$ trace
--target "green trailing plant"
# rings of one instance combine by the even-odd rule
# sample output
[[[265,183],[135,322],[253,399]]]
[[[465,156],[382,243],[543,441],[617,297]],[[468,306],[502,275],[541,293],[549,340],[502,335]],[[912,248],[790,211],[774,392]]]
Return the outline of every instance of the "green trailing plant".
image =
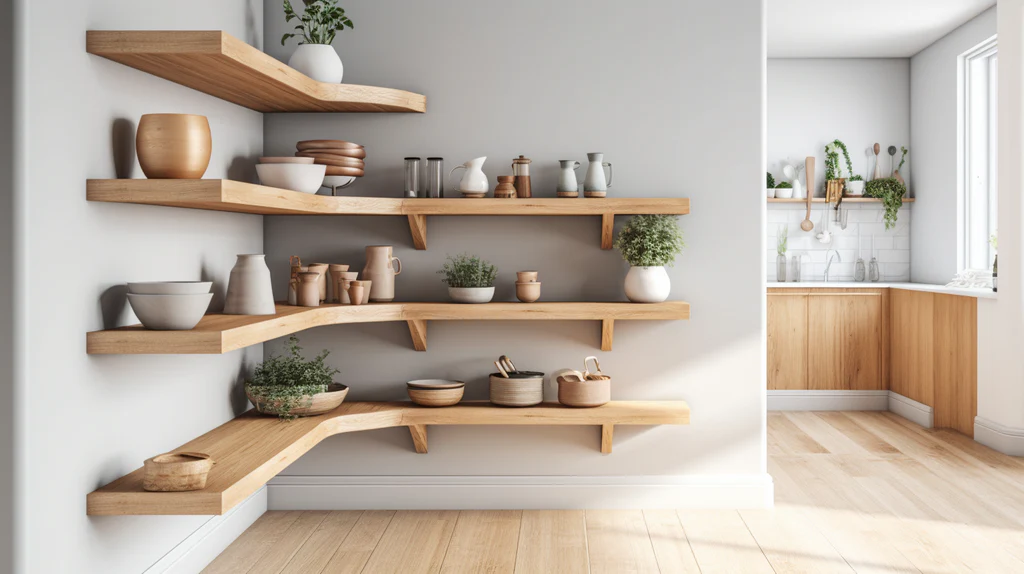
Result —
[[[288,39],[301,35],[302,40],[299,44],[319,44],[330,45],[334,41],[336,33],[347,28],[354,29],[353,23],[345,14],[345,10],[337,5],[337,0],[307,0],[304,12],[301,16],[296,13],[289,0],[284,0],[284,10],[286,17],[286,22],[299,21],[295,28],[297,32],[284,34],[281,40],[283,46]]]
[[[245,382],[247,393],[256,401],[273,404],[280,413],[280,417],[287,420],[297,418],[290,413],[297,408],[311,406],[313,395],[326,392],[338,370],[327,365],[324,361],[330,352],[325,349],[312,360],[303,359],[297,337],[293,335],[287,341],[288,354],[268,358],[257,366],[252,377]]]
[[[488,262],[477,257],[466,254],[462,254],[455,256],[449,256],[438,273],[444,275],[442,282],[450,287],[461,288],[484,288],[493,287],[497,274],[497,268]]]
[[[776,187],[776,183],[774,178],[772,174],[769,172],[767,172],[766,187],[770,189]]]
[[[675,258],[685,246],[682,233],[678,226],[677,216],[671,215],[639,215],[631,218],[619,232],[614,242],[615,247],[629,264],[636,267],[671,266]]]
[[[906,147],[902,146],[901,147],[901,160],[898,165],[897,170],[898,171],[902,168],[906,160],[906,157],[908,153],[908,149]]]
[[[788,248],[788,225],[780,225],[779,230],[777,241],[777,254],[783,257],[786,253]]]
[[[841,141],[837,139],[826,145],[825,176],[827,180],[834,180],[842,177],[842,171],[839,165],[839,152],[841,151],[845,160],[847,171],[852,177],[853,173],[852,164],[846,145]]]
[[[854,175],[847,179],[849,180],[846,181],[863,181],[863,177],[860,175]]]
[[[872,197],[881,199],[885,210],[884,216],[885,226],[887,230],[895,227],[899,209],[901,208],[907,189],[905,185],[895,178],[884,178],[872,180],[866,183],[865,190],[866,197]]]
[[[792,188],[792,184],[788,182],[783,181],[776,184],[776,189],[788,189]]]

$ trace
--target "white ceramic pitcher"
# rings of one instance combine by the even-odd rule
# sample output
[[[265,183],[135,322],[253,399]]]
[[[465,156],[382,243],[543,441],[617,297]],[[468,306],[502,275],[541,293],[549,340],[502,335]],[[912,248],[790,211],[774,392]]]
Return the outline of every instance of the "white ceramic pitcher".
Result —
[[[484,156],[470,160],[461,165],[456,166],[449,172],[449,185],[451,185],[451,178],[455,171],[461,168],[465,170],[459,185],[455,186],[455,190],[461,193],[466,193],[477,194],[486,193],[490,191],[488,178],[482,170],[482,166],[488,157]]]
[[[559,160],[561,172],[560,173],[557,191],[565,193],[574,192],[578,192],[578,183],[575,172],[581,165],[579,161],[571,160]]]
[[[612,176],[612,164],[603,161],[604,153],[587,153],[589,163],[584,182],[584,191],[605,191],[611,186]],[[606,180],[604,168],[608,167],[608,175]]]

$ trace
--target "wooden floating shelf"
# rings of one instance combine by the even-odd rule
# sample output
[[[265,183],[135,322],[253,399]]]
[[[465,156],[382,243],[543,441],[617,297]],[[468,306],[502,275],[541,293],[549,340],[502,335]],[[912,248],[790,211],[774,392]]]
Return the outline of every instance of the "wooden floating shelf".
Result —
[[[87,31],[88,52],[259,112],[426,112],[426,99],[423,95],[395,89],[347,84],[335,84],[318,82],[238,39],[222,31]]]
[[[466,403],[451,407],[437,408],[418,407],[409,403],[383,403],[361,402],[345,403],[332,412],[320,416],[284,421],[250,411],[179,448],[176,452],[204,452],[217,462],[209,474],[206,489],[188,492],[147,492],[142,489],[143,469],[139,469],[87,495],[87,514],[92,515],[221,515],[233,508],[325,438],[342,433],[403,426],[409,427],[416,452],[427,452],[426,431],[428,425],[555,425],[596,426],[601,428],[601,452],[611,453],[614,425],[688,425],[690,417],[690,408],[685,401],[634,402],[614,401],[601,407],[576,409],[550,403],[524,408],[504,408],[485,403]]]
[[[612,350],[614,320],[689,320],[689,302],[671,301],[656,304],[572,302],[461,304],[453,303],[383,303],[353,306],[332,304],[309,308],[278,304],[276,315],[259,316],[211,314],[204,317],[194,329],[186,331],[158,331],[145,329],[139,325],[87,333],[87,353],[92,354],[222,354],[319,326],[356,323],[407,321],[415,350],[426,351],[427,322],[435,320],[593,320],[602,322],[601,345],[604,351]]]
[[[844,197],[842,203],[881,203],[881,199],[877,198],[859,197]],[[766,198],[768,203],[795,203],[806,204],[806,198],[801,199],[793,198]],[[824,197],[812,198],[812,203],[827,203]],[[908,198],[903,198],[903,203],[911,203],[915,202],[915,198],[912,197]]]
[[[336,197],[303,193],[228,180],[191,180],[115,179],[113,180],[87,180],[87,199],[91,201],[165,206],[268,215],[407,215],[415,247],[423,251],[427,245],[427,216],[601,216],[601,245],[603,249],[612,249],[615,215],[666,214],[684,215],[689,213],[689,198],[615,198],[593,199],[582,198],[482,199],[448,198],[435,199],[411,198]]]

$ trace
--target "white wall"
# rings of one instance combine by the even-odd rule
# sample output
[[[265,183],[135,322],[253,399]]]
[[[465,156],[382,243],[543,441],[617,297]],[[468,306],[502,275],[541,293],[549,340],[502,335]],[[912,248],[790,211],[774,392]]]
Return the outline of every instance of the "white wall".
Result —
[[[824,146],[838,138],[847,145],[855,173],[871,180],[875,163],[873,144],[880,143],[883,175],[889,176],[890,160],[886,149],[889,145],[910,147],[910,66],[908,59],[768,59],[768,168],[779,182],[783,180],[782,163],[803,164],[806,156],[816,156],[816,196],[824,197]],[[902,172],[912,196],[914,191],[910,176],[915,155],[912,149]],[[840,153],[840,168],[846,173],[845,161]],[[897,166],[900,156],[898,151],[895,159]]]
[[[991,8],[911,58],[911,156],[915,161],[915,194],[917,201],[914,208],[917,225],[912,240],[913,259],[910,276],[914,282],[940,284],[948,283],[957,272],[958,163],[958,56],[996,34],[996,8]]]
[[[17,53],[25,74],[17,90],[22,103],[19,165],[23,178],[16,190],[17,214],[18,300],[21,321],[16,327],[19,401],[18,516],[18,572],[46,574],[72,572],[141,573],[203,524],[209,517],[87,517],[86,494],[139,466],[145,458],[169,450],[221,424],[247,406],[237,387],[243,369],[263,357],[260,346],[223,356],[88,356],[85,351],[86,332],[133,321],[125,303],[123,283],[132,280],[213,278],[220,300],[236,253],[261,252],[263,237],[261,217],[166,208],[89,203],[85,199],[85,179],[115,177],[115,157],[126,157],[135,177],[142,176],[132,157],[134,126],[143,112],[182,112],[209,115],[215,148],[207,177],[250,178],[248,163],[262,150],[262,119],[259,114],[86,53],[85,38],[87,29],[221,29],[260,46],[262,42],[262,5],[255,0],[140,2],[129,0],[57,0],[45,3],[21,1]]]
[[[691,197],[693,213],[680,219],[689,245],[671,272],[673,298],[692,302],[692,320],[685,322],[617,322],[614,352],[600,353],[596,322],[433,322],[429,327],[429,351],[416,353],[404,324],[348,325],[303,332],[302,344],[310,353],[326,347],[355,400],[402,400],[405,381],[428,376],[466,379],[468,399],[487,398],[486,377],[499,354],[510,354],[520,367],[547,371],[578,364],[589,354],[598,354],[603,368],[614,375],[613,399],[688,400],[693,410],[692,427],[617,428],[614,454],[601,456],[594,428],[496,427],[432,427],[430,454],[415,455],[406,429],[392,429],[330,438],[285,471],[286,475],[362,476],[461,477],[604,477],[627,485],[638,501],[645,494],[636,477],[734,477],[738,482],[766,480],[764,332],[762,87],[763,77],[762,1],[699,3],[632,2],[627,9],[608,0],[587,4],[526,0],[511,6],[466,0],[424,4],[381,0],[345,4],[357,30],[343,32],[335,43],[345,63],[346,82],[411,89],[428,95],[428,112],[422,115],[265,115],[266,152],[291,154],[298,139],[339,138],[366,144],[368,175],[344,194],[398,197],[402,190],[402,157],[443,155],[447,169],[470,158],[488,155],[485,171],[493,183],[519,153],[531,157],[535,195],[554,197],[558,160],[602,150],[615,169],[612,196]],[[362,267],[364,245],[393,244],[404,265],[395,290],[398,300],[447,300],[436,272],[446,255],[472,250],[500,268],[496,300],[513,300],[514,270],[539,269],[546,300],[624,300],[622,285],[626,267],[617,252],[599,250],[599,223],[593,218],[430,218],[428,251],[413,251],[406,220],[398,218],[267,217],[265,243],[279,295],[284,293],[289,255]],[[266,38],[277,39],[287,29],[278,2],[266,2]],[[267,50],[285,61],[295,45],[282,48],[273,40]],[[331,504],[330,489],[318,489],[318,505]],[[503,501],[512,508],[528,503],[511,496]],[[430,502],[458,505],[458,498]]]

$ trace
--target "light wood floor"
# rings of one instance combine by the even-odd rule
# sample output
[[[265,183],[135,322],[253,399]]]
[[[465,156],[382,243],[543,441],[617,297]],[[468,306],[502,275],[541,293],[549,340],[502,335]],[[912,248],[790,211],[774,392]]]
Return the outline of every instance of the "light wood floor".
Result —
[[[891,413],[770,413],[768,439],[770,470],[776,485],[776,506],[773,510],[741,511],[605,510],[597,511],[419,511],[267,512],[204,571],[208,573],[518,573],[660,573],[821,572],[1024,573],[1024,460],[1001,455],[953,431],[923,429]]]

